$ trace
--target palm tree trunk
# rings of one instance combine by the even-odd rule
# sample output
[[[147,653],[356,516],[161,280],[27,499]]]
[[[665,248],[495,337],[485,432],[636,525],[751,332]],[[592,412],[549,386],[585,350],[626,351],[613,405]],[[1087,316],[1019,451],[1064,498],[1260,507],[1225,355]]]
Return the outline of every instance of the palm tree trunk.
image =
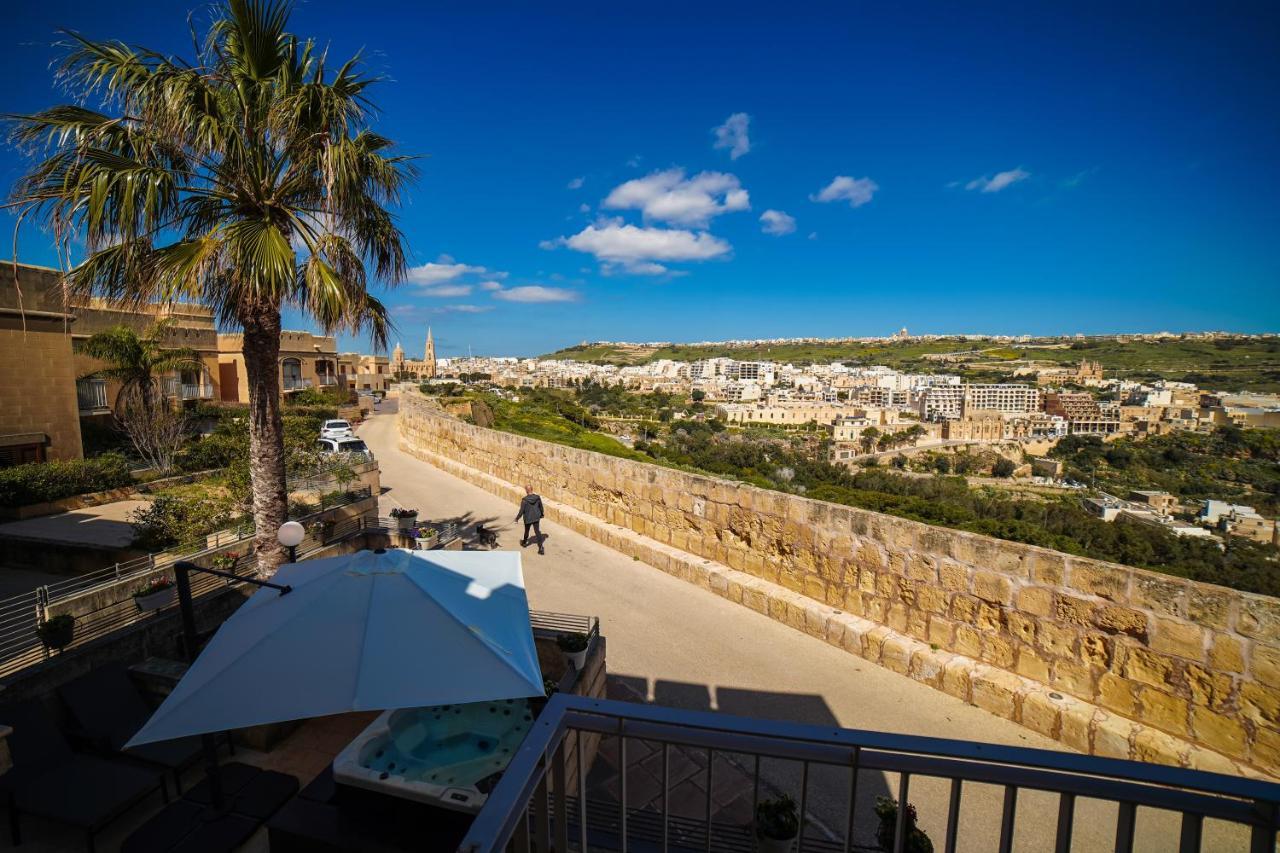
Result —
[[[279,356],[281,325],[281,315],[278,306],[260,305],[243,309],[240,317],[244,331],[243,346],[249,402],[250,467],[256,550],[260,572],[270,574],[284,561],[284,552],[277,540],[277,531],[287,518],[287,497],[281,409]]]

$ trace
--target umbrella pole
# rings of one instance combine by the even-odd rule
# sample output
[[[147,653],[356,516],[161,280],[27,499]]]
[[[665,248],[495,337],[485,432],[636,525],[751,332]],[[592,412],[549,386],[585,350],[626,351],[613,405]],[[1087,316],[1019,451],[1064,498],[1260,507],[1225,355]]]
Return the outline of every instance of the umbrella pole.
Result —
[[[188,663],[193,664],[197,656],[197,634],[189,575],[190,564],[183,561],[174,564],[174,571],[179,600]],[[202,748],[212,807],[215,812],[222,812],[225,807],[225,798],[222,786],[215,739],[213,735],[207,733],[201,735]]]
[[[261,587],[276,589],[283,595],[291,591],[292,587],[202,567],[188,561],[177,561],[173,566],[178,595],[188,662],[193,665],[197,656],[197,633],[189,574],[193,571],[245,582]],[[227,810],[217,753],[217,747],[214,734],[201,734],[202,748],[213,813],[219,814]]]

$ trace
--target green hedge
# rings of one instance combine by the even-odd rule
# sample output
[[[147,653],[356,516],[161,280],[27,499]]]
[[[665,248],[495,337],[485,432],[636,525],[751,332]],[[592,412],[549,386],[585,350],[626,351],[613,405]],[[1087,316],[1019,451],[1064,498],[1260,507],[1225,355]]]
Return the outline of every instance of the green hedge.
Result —
[[[0,506],[15,507],[56,500],[72,496],[128,486],[133,483],[129,463],[122,454],[109,453],[90,459],[25,464],[0,470]]]

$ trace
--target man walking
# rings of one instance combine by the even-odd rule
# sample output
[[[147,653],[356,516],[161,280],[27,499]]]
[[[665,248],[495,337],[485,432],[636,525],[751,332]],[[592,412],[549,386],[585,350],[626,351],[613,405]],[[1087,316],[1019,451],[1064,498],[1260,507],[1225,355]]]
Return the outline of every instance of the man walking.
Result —
[[[531,486],[525,485],[526,493],[520,504],[515,520],[523,520],[524,526],[524,531],[521,542],[521,547],[526,547],[529,542],[529,535],[531,528],[535,534],[539,554],[544,555],[540,525],[540,521],[544,515],[544,509],[540,496],[534,492]]]

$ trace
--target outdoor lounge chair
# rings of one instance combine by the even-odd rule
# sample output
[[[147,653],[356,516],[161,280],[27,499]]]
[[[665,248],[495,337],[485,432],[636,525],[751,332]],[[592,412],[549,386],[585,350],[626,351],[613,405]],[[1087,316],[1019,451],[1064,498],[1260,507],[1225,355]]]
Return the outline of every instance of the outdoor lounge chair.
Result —
[[[49,711],[36,699],[0,709],[0,723],[13,727],[13,734],[8,738],[13,762],[12,770],[0,777],[0,790],[6,802],[13,845],[21,844],[20,814],[34,815],[81,829],[87,834],[87,849],[93,853],[96,833],[155,792],[159,792],[167,803],[168,795],[161,773],[118,761],[77,754],[51,720]]]
[[[148,744],[124,750],[123,746],[146,722],[153,712],[130,677],[126,668],[120,664],[106,664],[59,688],[58,692],[77,726],[70,734],[83,738],[97,751],[112,753],[171,773],[176,794],[181,795],[180,774],[201,759],[201,742],[198,736]]]

